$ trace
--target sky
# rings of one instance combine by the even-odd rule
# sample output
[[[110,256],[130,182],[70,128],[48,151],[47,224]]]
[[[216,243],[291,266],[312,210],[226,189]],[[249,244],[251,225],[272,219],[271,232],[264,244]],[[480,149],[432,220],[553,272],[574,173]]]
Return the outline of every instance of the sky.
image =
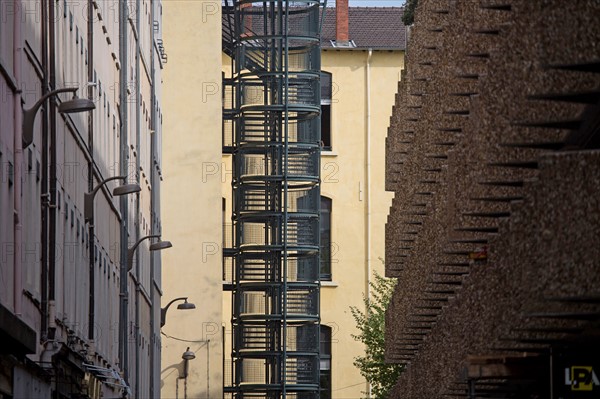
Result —
[[[350,0],[350,6],[380,6],[378,7],[385,6],[402,6],[406,0]],[[328,0],[328,5],[335,5],[335,0]]]

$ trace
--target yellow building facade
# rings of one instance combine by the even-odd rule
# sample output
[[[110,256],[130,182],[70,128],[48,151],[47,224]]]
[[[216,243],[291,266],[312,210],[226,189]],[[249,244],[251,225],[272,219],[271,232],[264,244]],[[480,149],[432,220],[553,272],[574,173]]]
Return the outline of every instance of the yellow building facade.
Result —
[[[222,155],[222,74],[230,75],[231,59],[221,53],[221,12],[212,1],[187,2],[170,1],[164,3],[165,41],[168,45],[169,63],[163,74],[165,110],[163,152],[165,162],[163,203],[164,235],[174,242],[178,249],[164,254],[163,307],[176,297],[188,297],[196,306],[196,310],[180,311],[171,306],[162,332],[161,394],[163,398],[222,398],[222,385],[229,385],[231,377],[231,292],[222,290],[230,279],[228,267],[222,265],[221,250],[229,246],[232,201],[231,182],[232,174],[231,155]],[[373,27],[383,14],[396,19],[393,33],[399,36],[392,45],[375,46],[383,35],[373,37],[361,44],[362,33],[353,31],[356,10],[350,7],[350,38],[356,46],[345,48],[334,48],[335,13],[332,9],[325,21],[322,57],[322,69],[326,78],[330,76],[330,96],[323,96],[322,105],[330,109],[329,132],[321,159],[322,199],[330,205],[329,271],[325,270],[321,288],[321,322],[330,332],[329,355],[325,354],[320,366],[331,371],[330,386],[322,397],[345,399],[365,397],[369,387],[353,364],[354,358],[364,353],[364,347],[351,337],[358,332],[349,306],[364,308],[362,295],[368,292],[368,283],[376,270],[383,275],[384,227],[392,195],[384,191],[384,143],[404,60],[404,30],[398,33],[402,9],[378,8],[363,8],[360,15],[371,14]],[[182,357],[188,348],[196,357],[186,362]]]
[[[331,282],[322,281],[321,298],[321,323],[332,328],[331,353],[332,398],[360,398],[369,389],[353,363],[354,358],[364,354],[364,347],[352,338],[352,334],[357,334],[356,324],[350,312],[350,305],[364,309],[361,293],[368,294],[368,286],[375,271],[383,276],[384,238],[384,227],[392,195],[384,191],[384,143],[397,85],[389,83],[398,81],[403,59],[402,52],[374,51],[334,51],[323,51],[322,68],[332,74],[331,135],[331,152],[322,152],[322,178],[321,195],[331,199]]]
[[[221,283],[221,179],[218,170],[221,160],[221,96],[217,87],[221,80],[221,23],[220,4],[213,1],[168,1],[163,2],[164,38],[168,51],[169,62],[164,71],[164,129],[163,154],[165,163],[163,201],[163,235],[173,241],[177,251],[166,252],[163,261],[163,308],[172,300],[179,297],[189,297],[188,301],[195,304],[196,310],[178,310],[176,303],[169,307],[162,330],[161,398],[222,398],[222,349],[221,326],[222,322]],[[195,358],[186,360],[182,355],[191,353]]]

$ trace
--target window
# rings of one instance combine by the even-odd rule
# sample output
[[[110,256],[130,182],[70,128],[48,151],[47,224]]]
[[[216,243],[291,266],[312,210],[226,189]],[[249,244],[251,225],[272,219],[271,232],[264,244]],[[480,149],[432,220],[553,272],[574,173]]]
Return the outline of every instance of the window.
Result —
[[[295,331],[295,349],[299,352],[312,352],[317,344],[319,345],[319,364],[320,362],[319,383],[320,389],[319,394],[319,398],[324,399],[332,399],[331,370],[331,343],[332,329],[326,325],[305,324],[297,327]],[[309,366],[310,360],[304,359],[298,363],[299,371],[312,373],[313,368]],[[295,397],[298,399],[312,399],[315,397],[312,393],[304,392],[299,392]]]
[[[321,71],[321,136],[322,150],[328,151],[332,151],[331,138],[331,114],[332,92],[332,77],[331,73],[325,71]]]
[[[322,324],[320,327],[320,373],[319,377],[320,381],[320,399],[332,399],[331,378],[331,345],[332,337],[331,328]]]
[[[321,133],[322,151],[332,151],[331,140],[331,104],[321,104]]]
[[[222,199],[222,216],[223,236],[223,244],[228,244],[227,236],[226,221],[227,220],[226,215],[226,200],[223,196]]]
[[[329,198],[321,196],[321,202],[320,207],[321,211],[320,228],[320,279],[326,281],[331,281],[332,277],[331,268],[331,218],[332,200]]]

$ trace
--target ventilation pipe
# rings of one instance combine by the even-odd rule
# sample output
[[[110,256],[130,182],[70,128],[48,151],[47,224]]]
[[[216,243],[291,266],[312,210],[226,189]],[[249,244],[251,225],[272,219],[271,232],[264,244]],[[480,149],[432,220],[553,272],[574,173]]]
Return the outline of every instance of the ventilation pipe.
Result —
[[[371,241],[372,237],[371,226],[371,64],[373,51],[369,47],[366,65],[366,151],[366,182],[365,186],[366,194],[366,244],[365,267],[366,281],[365,286],[367,302],[370,302],[371,264]],[[371,398],[371,384],[367,382],[367,388],[368,398]],[[367,312],[370,310],[367,307]]]

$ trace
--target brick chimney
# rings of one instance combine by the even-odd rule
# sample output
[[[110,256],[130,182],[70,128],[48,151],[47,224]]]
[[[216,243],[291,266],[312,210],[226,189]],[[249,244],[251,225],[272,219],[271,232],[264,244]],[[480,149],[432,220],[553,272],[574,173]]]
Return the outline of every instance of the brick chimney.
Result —
[[[347,44],[349,40],[349,21],[348,0],[336,0],[336,42],[343,44]]]
[[[244,3],[239,5],[239,11],[244,13],[243,24],[243,32],[241,33],[241,37],[247,37],[252,36],[251,32],[253,27],[253,18],[252,14],[250,14],[251,9],[245,10],[244,9],[252,7],[252,3]]]

